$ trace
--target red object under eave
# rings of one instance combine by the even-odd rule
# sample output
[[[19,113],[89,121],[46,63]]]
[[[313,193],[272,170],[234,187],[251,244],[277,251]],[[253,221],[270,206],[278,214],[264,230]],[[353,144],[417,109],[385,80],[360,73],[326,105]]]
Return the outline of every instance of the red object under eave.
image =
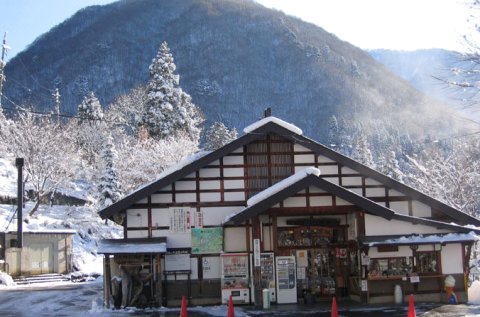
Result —
[[[338,309],[335,295],[332,299],[331,313],[331,317],[336,317],[340,316],[338,314]]]
[[[228,307],[228,310],[227,317],[233,317],[235,316],[234,309],[233,305],[232,296],[230,295]]]
[[[416,317],[416,314],[414,304],[414,299],[412,294],[410,294],[409,300],[408,317]]]
[[[187,307],[186,300],[185,296],[182,296],[182,301],[181,308],[180,317],[188,317],[187,311]]]

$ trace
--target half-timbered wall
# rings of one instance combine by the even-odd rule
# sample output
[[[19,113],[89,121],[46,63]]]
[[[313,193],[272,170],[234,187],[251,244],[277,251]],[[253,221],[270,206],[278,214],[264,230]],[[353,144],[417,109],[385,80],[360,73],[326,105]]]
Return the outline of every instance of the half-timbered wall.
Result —
[[[322,178],[333,183],[372,200],[399,213],[412,216],[430,218],[434,217],[430,207],[416,200],[411,199],[405,195],[393,189],[387,187],[381,183],[348,167],[343,166],[323,155],[317,155],[307,148],[297,144],[294,145],[294,165],[295,173],[309,166],[313,166],[320,169]]]
[[[384,218],[377,216],[373,215],[365,214],[365,234],[368,236],[397,235],[402,235],[415,233],[416,234],[425,234],[429,233],[432,234],[445,233],[452,232],[444,229],[438,229],[431,226],[427,226],[419,224],[412,224],[411,222],[396,220],[388,220]],[[388,231],[385,229],[388,228]]]

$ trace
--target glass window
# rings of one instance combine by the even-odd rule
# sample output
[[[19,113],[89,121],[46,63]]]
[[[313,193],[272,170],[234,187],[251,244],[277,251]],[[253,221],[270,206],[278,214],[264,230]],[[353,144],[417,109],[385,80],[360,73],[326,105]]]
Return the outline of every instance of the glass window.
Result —
[[[391,258],[377,258],[371,259],[370,263],[369,274],[370,277],[378,277],[385,276],[383,277],[394,276],[401,276],[406,275],[410,273],[411,269],[406,257],[393,257]]]
[[[417,252],[416,256],[417,260],[417,269],[418,273],[429,274],[440,273],[440,270],[438,256],[438,252],[436,251],[431,251],[425,252],[421,251],[423,252]]]

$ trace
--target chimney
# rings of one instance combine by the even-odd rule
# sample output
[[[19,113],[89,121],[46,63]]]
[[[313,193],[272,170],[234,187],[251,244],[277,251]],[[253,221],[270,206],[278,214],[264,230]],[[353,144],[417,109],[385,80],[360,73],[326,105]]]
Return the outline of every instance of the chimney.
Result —
[[[271,107],[269,107],[265,109],[264,112],[264,117],[266,118],[272,116],[272,112]]]
[[[24,194],[23,187],[23,174],[24,158],[16,158],[15,164],[18,170],[17,187],[17,246],[15,247],[22,248],[23,246],[23,192]]]

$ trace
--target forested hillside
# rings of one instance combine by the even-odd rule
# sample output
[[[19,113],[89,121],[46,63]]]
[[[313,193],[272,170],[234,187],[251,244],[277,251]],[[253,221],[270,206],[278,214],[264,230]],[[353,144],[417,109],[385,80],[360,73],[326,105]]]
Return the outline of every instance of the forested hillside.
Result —
[[[148,67],[162,41],[167,41],[173,52],[184,90],[191,95],[194,103],[200,107],[209,123],[221,121],[240,130],[259,117],[266,106],[272,106],[274,115],[287,119],[303,128],[306,134],[324,143],[328,142],[329,121],[335,116],[339,120],[353,120],[368,134],[381,130],[389,135],[405,135],[409,138],[424,139],[426,134],[448,134],[457,127],[457,121],[445,106],[426,98],[404,80],[397,77],[363,51],[313,25],[271,9],[267,9],[251,1],[237,0],[161,0],[139,0],[135,1],[122,1],[105,6],[95,6],[84,9],[36,40],[29,48],[12,59],[6,66],[6,80],[3,105],[11,111],[18,105],[28,105],[43,111],[53,110],[52,90],[57,87],[62,97],[61,112],[73,114],[86,94],[92,90],[105,108],[119,95],[147,82]]]

